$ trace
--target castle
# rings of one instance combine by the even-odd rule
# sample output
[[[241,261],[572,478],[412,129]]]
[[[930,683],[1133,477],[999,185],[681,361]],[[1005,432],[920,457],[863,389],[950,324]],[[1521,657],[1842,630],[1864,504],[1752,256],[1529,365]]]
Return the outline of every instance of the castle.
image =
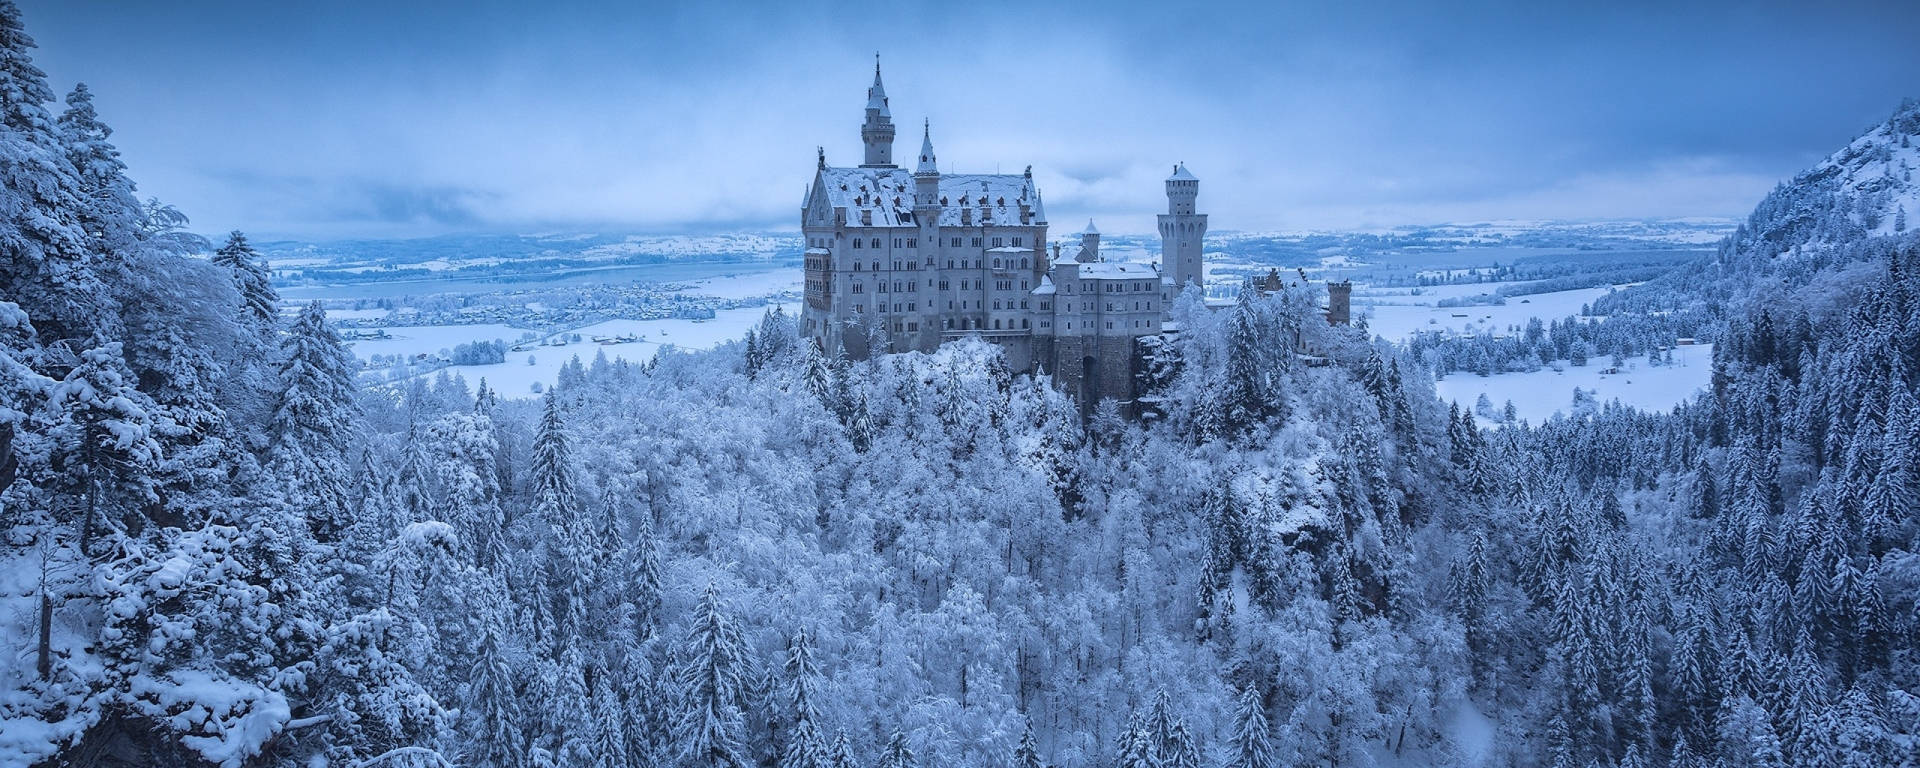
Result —
[[[894,127],[877,59],[861,132],[865,160],[859,167],[831,167],[821,149],[800,217],[805,242],[802,332],[826,349],[857,359],[886,352],[931,351],[946,341],[975,335],[1002,348],[1011,370],[1050,372],[1057,387],[1076,396],[1083,407],[1100,399],[1133,400],[1140,361],[1137,340],[1162,333],[1172,302],[1187,285],[1204,285],[1201,245],[1208,217],[1196,211],[1199,179],[1178,163],[1165,182],[1168,210],[1157,218],[1162,244],[1161,264],[1101,261],[1099,233],[1090,221],[1070,258],[1047,246],[1048,219],[1029,165],[1023,174],[941,174],[927,124],[911,173],[893,162]]]

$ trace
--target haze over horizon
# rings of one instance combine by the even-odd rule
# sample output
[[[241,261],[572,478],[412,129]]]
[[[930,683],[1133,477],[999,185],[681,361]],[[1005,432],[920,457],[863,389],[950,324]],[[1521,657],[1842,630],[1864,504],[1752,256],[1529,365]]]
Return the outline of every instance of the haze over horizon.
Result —
[[[1219,231],[1366,229],[1450,221],[1744,216],[1767,190],[1890,113],[1920,80],[1920,48],[1903,38],[1920,20],[1920,5],[1862,2],[1803,9],[1788,4],[1680,3],[1606,12],[1487,2],[1446,9],[1394,3],[1335,8],[1222,4],[1188,10],[1125,2],[1097,14],[996,3],[800,7],[721,2],[694,9],[560,1],[531,14],[513,2],[482,2],[458,8],[352,1],[311,9],[218,1],[178,7],[28,0],[23,9],[39,63],[59,92],[87,81],[141,192],[181,206],[201,232],[241,228],[265,237],[319,239],[516,231],[790,229],[819,144],[832,164],[858,163],[858,125],[876,48],[881,54],[901,155],[912,151],[925,117],[945,171],[1016,171],[1031,163],[1058,232],[1094,217],[1108,233],[1150,232],[1168,166],[1184,160],[1203,181],[1201,203]]]

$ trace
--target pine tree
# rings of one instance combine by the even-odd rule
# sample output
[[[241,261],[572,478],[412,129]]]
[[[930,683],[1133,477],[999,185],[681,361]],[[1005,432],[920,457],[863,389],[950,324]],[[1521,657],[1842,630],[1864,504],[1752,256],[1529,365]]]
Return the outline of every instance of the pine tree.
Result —
[[[54,419],[46,431],[54,437],[53,452],[47,467],[58,474],[39,483],[66,507],[60,517],[73,521],[81,551],[91,557],[105,554],[98,545],[104,535],[140,535],[147,521],[146,506],[153,501],[153,470],[161,456],[152,435],[151,402],[136,389],[124,362],[119,342],[103,343],[81,352],[80,360],[52,390],[46,407]]]
[[[909,747],[905,734],[895,730],[890,736],[877,768],[917,768],[917,762],[914,754]]]
[[[521,700],[514,681],[513,662],[505,647],[504,628],[497,608],[485,615],[480,631],[481,635],[470,676],[466,706],[462,708],[469,721],[463,731],[470,738],[463,752],[478,765],[499,766],[514,766],[519,764],[526,737],[522,730]]]
[[[560,626],[559,642],[565,643],[580,635],[585,621],[586,599],[597,576],[600,544],[582,506],[577,489],[567,431],[558,397],[550,391],[543,399],[543,410],[535,440],[531,476],[532,510],[540,529],[549,539],[541,560],[548,581],[547,590],[555,602],[554,614]]]
[[[826,768],[828,747],[819,728],[819,716],[814,703],[814,694],[820,673],[807,632],[803,627],[797,630],[790,642],[784,670],[787,678],[789,727],[786,734],[786,742],[779,758],[779,768]]]
[[[1011,760],[1011,768],[1049,768],[1049,764],[1041,757],[1033,732],[1030,719],[1024,729],[1023,734]]]
[[[747,663],[744,646],[738,631],[723,612],[717,587],[710,584],[681,644],[682,664],[678,673],[682,710],[673,730],[683,763],[704,768],[744,768],[748,765],[743,746],[743,706]]]
[[[9,0],[0,4],[0,129],[0,198],[4,199],[6,246],[0,260],[0,296],[16,303],[30,317],[42,345],[85,341],[98,333],[117,338],[111,319],[115,317],[109,292],[100,279],[81,217],[85,192],[65,152],[54,119],[45,106],[55,98],[29,53],[36,45],[24,29],[18,8]]]
[[[230,272],[241,301],[240,316],[241,322],[262,346],[271,346],[278,327],[278,295],[271,283],[270,273],[262,257],[251,245],[244,234],[237,230],[230,233],[226,243],[212,254],[211,263]]]
[[[316,539],[325,544],[336,540],[351,522],[348,504],[346,450],[355,430],[357,412],[352,358],[327,322],[321,305],[316,301],[303,310],[284,340],[274,411],[270,425],[269,463],[276,477],[286,485],[286,500],[298,506],[312,526]]]
[[[1275,761],[1269,738],[1269,724],[1261,698],[1255,686],[1247,685],[1242,689],[1232,732],[1232,752],[1226,768],[1273,768]]]

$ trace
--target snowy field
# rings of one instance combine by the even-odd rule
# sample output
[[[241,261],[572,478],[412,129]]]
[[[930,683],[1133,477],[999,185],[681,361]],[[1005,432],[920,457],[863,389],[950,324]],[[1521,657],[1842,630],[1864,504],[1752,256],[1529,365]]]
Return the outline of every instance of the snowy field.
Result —
[[[1497,415],[1509,400],[1515,405],[1517,417],[1537,424],[1558,413],[1569,414],[1575,412],[1574,389],[1590,391],[1597,405],[1617,400],[1626,405],[1648,411],[1664,411],[1696,395],[1710,384],[1712,345],[1674,347],[1672,365],[1649,366],[1645,357],[1628,359],[1618,374],[1601,374],[1611,361],[1597,357],[1582,367],[1572,367],[1561,361],[1562,372],[1546,368],[1531,373],[1509,373],[1483,377],[1459,371],[1437,382],[1439,396],[1471,412],[1481,394],[1487,395]],[[1477,415],[1480,425],[1491,426],[1496,422]]]
[[[537,381],[543,389],[554,384],[560,368],[576,355],[587,364],[603,351],[609,359],[645,363],[667,344],[686,349],[706,349],[742,336],[774,305],[717,311],[715,319],[700,321],[681,319],[607,321],[565,332],[580,335],[582,340],[561,346],[539,346],[527,351],[509,351],[504,364],[451,366],[444,370],[461,376],[472,386],[482,379],[503,397],[527,398],[536,396],[534,385]],[[532,332],[525,329],[496,325],[394,327],[387,329],[394,339],[357,341],[350,346],[362,360],[377,355],[435,353],[466,342],[503,340],[512,345]],[[640,341],[602,345],[591,340],[595,336],[616,336],[627,334],[640,336]],[[790,313],[798,311],[798,304],[778,305]]]
[[[1512,326],[1524,326],[1530,318],[1538,317],[1544,322],[1579,314],[1581,307],[1608,293],[1612,288],[1589,288],[1507,298],[1505,305],[1440,308],[1433,305],[1441,299],[1489,293],[1504,284],[1477,284],[1424,288],[1421,295],[1415,296],[1401,289],[1396,293],[1371,294],[1356,290],[1354,313],[1368,315],[1368,328],[1375,334],[1394,341],[1403,341],[1419,331],[1487,332],[1500,334]]]

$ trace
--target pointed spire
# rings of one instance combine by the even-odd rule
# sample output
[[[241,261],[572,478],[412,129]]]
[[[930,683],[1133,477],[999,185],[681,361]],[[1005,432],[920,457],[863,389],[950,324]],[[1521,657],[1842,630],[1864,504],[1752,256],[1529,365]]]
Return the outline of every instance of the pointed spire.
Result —
[[[1093,220],[1090,217],[1087,227],[1080,233],[1083,235],[1098,235],[1100,234],[1094,224]]]
[[[882,82],[879,59],[880,54],[876,51],[875,74],[873,85],[869,88],[867,110],[877,110],[880,115],[890,116],[887,99]]]
[[[915,174],[937,174],[938,170],[935,155],[930,138],[930,120],[923,121],[923,145],[921,149]]]

